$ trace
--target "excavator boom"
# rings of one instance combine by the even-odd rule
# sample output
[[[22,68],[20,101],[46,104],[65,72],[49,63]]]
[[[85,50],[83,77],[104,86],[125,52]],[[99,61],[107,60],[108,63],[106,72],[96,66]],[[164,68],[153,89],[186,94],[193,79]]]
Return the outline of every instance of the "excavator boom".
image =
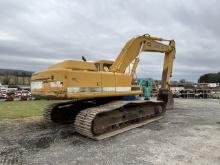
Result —
[[[175,41],[173,40],[165,40],[161,38],[153,37],[152,37],[148,35],[144,35],[136,37],[135,37],[130,40],[126,43],[124,47],[111,67],[111,71],[114,72],[124,73],[127,67],[132,63],[136,64],[133,66],[132,75],[134,74],[136,70],[137,64],[139,62],[139,58],[138,58],[141,52],[156,52],[165,53],[163,69],[162,80],[162,88],[168,88],[169,83],[170,79],[169,79],[172,75],[173,59],[174,61],[175,55]],[[165,45],[159,41],[169,41],[169,45]]]

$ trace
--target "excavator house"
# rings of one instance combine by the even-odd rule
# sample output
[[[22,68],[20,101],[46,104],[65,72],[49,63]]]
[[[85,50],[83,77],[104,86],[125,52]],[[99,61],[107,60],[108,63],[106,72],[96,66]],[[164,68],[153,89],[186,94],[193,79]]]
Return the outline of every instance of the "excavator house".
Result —
[[[45,70],[34,73],[31,79],[31,88],[33,96],[40,99],[53,99],[63,100],[45,107],[43,114],[45,121],[56,123],[70,123],[74,124],[75,130],[79,133],[93,139],[100,140],[123,132],[146,124],[153,121],[160,119],[168,108],[172,108],[174,102],[171,93],[169,89],[170,79],[172,75],[173,62],[175,57],[175,42],[172,40],[166,40],[148,35],[141,35],[130,39],[125,45],[117,57],[115,61],[103,60],[88,63],[84,57],[82,61],[71,60],[67,60],[51,66]],[[164,60],[162,77],[161,82],[161,88],[156,101],[137,99],[143,92],[141,88],[135,80],[135,75],[141,52],[159,52],[164,54]]]

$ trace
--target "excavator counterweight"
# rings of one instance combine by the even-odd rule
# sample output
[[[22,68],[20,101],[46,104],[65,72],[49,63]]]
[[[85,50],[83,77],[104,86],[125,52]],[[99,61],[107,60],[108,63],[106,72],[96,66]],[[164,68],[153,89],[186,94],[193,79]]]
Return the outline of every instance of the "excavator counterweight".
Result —
[[[165,40],[161,38],[153,37],[146,35],[141,35],[133,38],[127,42],[117,57],[115,61],[104,60],[89,62],[83,57],[83,61],[67,60],[51,66],[45,70],[34,73],[32,76],[31,88],[33,96],[40,99],[57,99],[65,101],[52,104],[44,109],[44,119],[49,122],[62,123],[73,123],[77,132],[88,137],[99,140],[103,139],[156,120],[160,119],[165,112],[166,108],[172,108],[173,104],[173,100],[171,92],[169,90],[170,78],[172,75],[173,61],[175,57],[175,42],[172,40]],[[132,96],[135,98],[143,93],[139,84],[135,82],[135,75],[141,52],[159,52],[165,54],[164,59],[163,70],[161,84],[161,88],[158,95],[158,101],[134,100],[129,100],[125,101],[125,97]],[[164,41],[169,42],[169,44],[164,44]]]

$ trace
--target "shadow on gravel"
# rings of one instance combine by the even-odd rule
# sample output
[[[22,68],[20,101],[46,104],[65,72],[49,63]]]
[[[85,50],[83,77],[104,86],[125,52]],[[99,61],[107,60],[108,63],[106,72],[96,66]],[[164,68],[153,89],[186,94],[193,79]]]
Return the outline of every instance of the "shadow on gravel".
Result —
[[[31,125],[34,126],[32,127],[31,127],[33,131],[27,132],[26,136],[18,141],[18,143],[26,149],[31,150],[39,151],[40,149],[44,149],[50,147],[51,144],[57,141],[71,137],[76,134],[72,125],[57,125],[55,124],[47,125],[43,123],[41,124],[37,124],[35,128],[33,129],[33,128],[35,125]]]
[[[72,125],[58,125],[52,124],[48,125],[41,121],[28,122],[20,121],[12,121],[12,123],[9,123],[3,126],[2,124],[0,127],[1,132],[0,137],[0,164],[25,164],[24,157],[25,159],[25,155],[27,155],[35,153],[43,149],[45,149],[51,146],[51,144],[55,143],[57,141],[61,141],[68,138],[72,137],[76,134],[74,130]],[[72,143],[79,143],[76,141]],[[8,129],[4,128],[7,127]]]
[[[163,127],[159,121],[155,121],[153,122],[148,124],[140,127],[137,129],[149,129],[153,131],[160,131],[166,129],[164,126]]]

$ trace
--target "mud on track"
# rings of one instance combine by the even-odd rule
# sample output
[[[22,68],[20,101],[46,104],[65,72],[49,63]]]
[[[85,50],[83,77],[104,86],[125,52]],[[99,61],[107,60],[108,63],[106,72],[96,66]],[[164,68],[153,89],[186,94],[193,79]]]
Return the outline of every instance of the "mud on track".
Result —
[[[175,109],[168,111],[163,119],[104,140],[100,141],[94,141],[84,137],[76,133],[72,125],[48,125],[43,122],[41,118],[34,118],[10,120],[0,120],[0,164],[89,164],[96,164],[100,165],[105,164],[167,164],[220,164],[220,100],[191,100],[175,99]]]

